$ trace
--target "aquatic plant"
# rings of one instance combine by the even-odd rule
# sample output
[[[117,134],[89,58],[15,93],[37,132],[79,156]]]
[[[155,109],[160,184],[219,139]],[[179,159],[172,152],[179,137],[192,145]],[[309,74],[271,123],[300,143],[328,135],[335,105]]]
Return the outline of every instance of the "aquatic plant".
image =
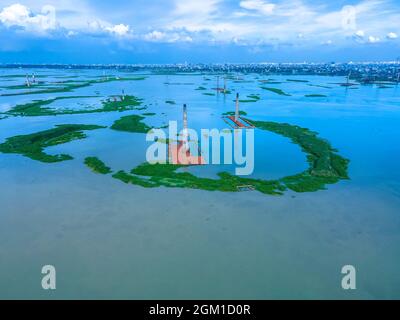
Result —
[[[284,123],[257,121],[246,119],[254,124],[258,129],[270,131],[281,135],[288,138],[294,143],[300,146],[303,152],[307,153],[307,160],[309,164],[309,168],[301,173],[275,180],[266,180],[240,177],[224,172],[218,173],[219,179],[201,178],[187,172],[175,172],[180,168],[185,166],[170,164],[154,164],[144,163],[133,169],[128,173],[124,171],[120,171],[113,175],[113,177],[127,183],[149,188],[159,187],[160,186],[199,189],[211,191],[218,191],[233,192],[240,191],[242,186],[250,186],[256,190],[263,193],[273,195],[279,195],[288,189],[298,192],[311,192],[324,189],[327,184],[333,184],[344,179],[348,179],[347,169],[349,161],[337,154],[337,150],[333,149],[327,140],[319,138],[317,133],[301,127]]]
[[[308,80],[304,80],[290,79],[285,80],[288,82],[304,83],[310,82]]]
[[[233,111],[229,111],[222,114],[224,116],[234,116],[235,114],[235,112]],[[240,115],[246,116],[248,114],[244,111],[240,110],[239,112],[239,116]]]
[[[28,91],[12,93],[8,93],[0,94],[0,96],[14,96],[25,95],[37,94],[60,93],[71,92],[74,90],[81,88],[87,87],[95,84],[106,83],[116,81],[134,81],[145,80],[147,77],[127,77],[123,78],[115,77],[108,77],[110,78],[105,78],[93,80],[79,81],[67,81],[61,82],[61,86],[54,88],[47,88],[42,90]],[[48,84],[54,84],[53,82]]]
[[[152,129],[152,128],[145,124],[146,123],[141,122],[145,117],[138,115],[128,115],[130,116],[125,116],[115,121],[111,127],[111,129],[119,131],[131,132],[136,133],[146,133]]]
[[[314,98],[321,97],[328,97],[326,95],[320,94],[308,94],[306,95],[305,96],[305,97],[309,97],[313,98],[316,97]]]
[[[101,174],[108,174],[112,172],[111,168],[107,167],[101,160],[96,157],[87,157],[84,162],[93,172]]]
[[[259,87],[262,89],[270,91],[275,93],[279,95],[287,96],[291,96],[291,95],[286,93],[280,89],[276,88],[264,87]]]
[[[11,137],[6,139],[4,143],[0,144],[0,152],[5,153],[13,153],[22,155],[38,161],[50,163],[74,159],[73,157],[65,154],[53,155],[46,154],[43,150],[47,147],[63,144],[74,140],[87,138],[83,131],[99,129],[104,127],[96,125],[64,124],[66,125],[58,125],[54,128],[36,133]]]
[[[122,100],[121,97],[102,101],[102,107],[95,109],[82,109],[78,110],[68,109],[55,109],[44,107],[56,101],[81,98],[94,98],[97,96],[65,96],[44,100],[37,100],[24,104],[17,105],[15,106],[5,113],[6,114],[17,116],[37,116],[54,115],[77,114],[105,112],[120,111],[125,111],[134,109],[142,103],[142,100],[133,96],[126,95]]]

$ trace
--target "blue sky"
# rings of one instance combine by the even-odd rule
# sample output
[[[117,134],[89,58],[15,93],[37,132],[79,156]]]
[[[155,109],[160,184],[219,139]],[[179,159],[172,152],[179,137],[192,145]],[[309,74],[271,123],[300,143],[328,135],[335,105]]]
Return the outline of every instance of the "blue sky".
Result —
[[[264,0],[114,0],[110,1],[92,0],[0,0],[0,62],[45,63],[131,63],[232,62],[307,62],[393,60],[400,56],[400,0],[329,1],[305,0],[268,1]]]

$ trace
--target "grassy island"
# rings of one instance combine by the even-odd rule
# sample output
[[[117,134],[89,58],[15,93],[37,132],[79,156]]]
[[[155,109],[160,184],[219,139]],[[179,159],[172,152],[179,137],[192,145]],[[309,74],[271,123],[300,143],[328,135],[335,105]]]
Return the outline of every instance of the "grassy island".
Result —
[[[320,98],[324,97],[328,97],[326,95],[320,94],[308,94],[304,96],[307,97],[314,98],[318,98],[322,97]]]
[[[37,94],[60,93],[71,92],[75,90],[97,84],[112,82],[117,81],[134,81],[145,80],[147,77],[128,77],[124,78],[114,77],[108,77],[110,78],[105,78],[93,80],[75,81],[67,81],[56,83],[49,83],[45,84],[46,86],[53,85],[57,85],[57,87],[53,88],[44,87],[39,90],[34,91],[30,90],[21,92],[0,94],[0,96],[13,96],[26,95]],[[40,88],[41,84],[35,86],[31,88]],[[18,86],[18,89],[21,89],[21,86]],[[30,87],[25,87],[26,89],[30,89]]]
[[[94,98],[97,96],[70,96],[60,97],[44,100],[37,100],[24,104],[14,106],[13,108],[6,112],[6,114],[17,116],[36,116],[57,115],[74,114],[95,113],[102,112],[125,111],[135,109],[142,104],[142,100],[134,96],[127,95],[122,99],[119,97],[113,97],[106,100],[102,101],[102,107],[95,109],[82,109],[78,110],[68,109],[53,109],[45,106],[47,106],[56,101],[83,98]]]
[[[94,125],[65,124],[67,125],[57,125],[55,128],[27,135],[21,135],[7,138],[5,142],[0,145],[0,152],[20,154],[29,158],[43,162],[50,163],[74,159],[69,155],[64,154],[56,155],[50,155],[45,153],[44,150],[47,147],[63,144],[74,140],[87,138],[83,131],[88,130],[93,130],[103,128],[105,127]]]
[[[307,83],[310,81],[306,80],[302,80],[292,79],[288,79],[285,81],[290,82],[303,83]]]
[[[110,168],[106,166],[103,162],[96,157],[87,157],[84,162],[93,172],[101,174],[108,174],[112,172]]]
[[[266,87],[259,87],[262,89],[275,93],[279,95],[287,96],[291,96],[291,95],[286,93],[280,89],[276,88]]]
[[[280,195],[289,189],[296,192],[312,192],[325,189],[327,184],[333,184],[344,179],[348,179],[347,169],[349,161],[337,154],[337,150],[333,149],[327,140],[319,138],[317,133],[301,127],[284,123],[257,121],[250,120],[258,129],[270,131],[288,138],[294,143],[300,146],[303,152],[307,153],[307,160],[309,164],[309,168],[305,171],[298,174],[275,180],[267,180],[247,178],[233,175],[226,172],[222,172],[218,173],[219,179],[201,178],[187,172],[175,172],[180,168],[184,166],[169,164],[157,164],[153,165],[146,163],[140,165],[129,172],[119,171],[112,176],[124,182],[148,188],[153,188],[161,186],[198,189],[212,191],[217,191],[234,192],[239,191],[242,186],[251,186],[256,190],[265,194],[276,195]]]
[[[234,116],[235,114],[235,112],[233,111],[229,111],[222,114],[224,116]],[[248,114],[244,111],[240,110],[239,113],[240,116],[245,116]]]
[[[146,133],[152,129],[152,127],[150,127],[141,121],[146,118],[145,117],[138,115],[128,115],[130,116],[125,116],[115,121],[113,125],[112,124],[111,129],[119,131],[131,132],[136,133]]]

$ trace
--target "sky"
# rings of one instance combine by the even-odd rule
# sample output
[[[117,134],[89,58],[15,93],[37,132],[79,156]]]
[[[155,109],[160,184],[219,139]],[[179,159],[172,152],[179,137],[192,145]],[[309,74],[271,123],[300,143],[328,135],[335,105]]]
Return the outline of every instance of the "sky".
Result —
[[[0,63],[80,63],[84,64],[111,63],[131,64],[150,63],[247,63],[270,62],[307,62],[392,61],[400,58],[400,0],[335,0],[276,0],[107,0],[0,0]]]

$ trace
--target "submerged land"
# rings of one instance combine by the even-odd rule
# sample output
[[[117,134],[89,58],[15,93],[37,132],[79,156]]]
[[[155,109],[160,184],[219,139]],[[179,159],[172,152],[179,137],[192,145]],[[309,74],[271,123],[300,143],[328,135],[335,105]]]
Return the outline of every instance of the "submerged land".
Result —
[[[294,124],[258,120],[252,117],[250,109],[240,110],[240,116],[250,117],[247,120],[254,124],[256,132],[269,131],[287,138],[293,143],[299,146],[306,155],[309,167],[306,171],[273,180],[248,178],[233,175],[227,172],[218,172],[218,179],[202,178],[188,172],[177,172],[181,165],[143,163],[128,172],[110,167],[100,159],[92,156],[86,157],[84,162],[93,172],[108,175],[123,182],[148,188],[165,187],[198,189],[212,191],[237,192],[246,186],[265,194],[279,195],[288,190],[299,192],[312,192],[325,189],[327,185],[336,183],[348,178],[348,160],[337,153],[329,142],[319,137],[318,133]],[[34,84],[29,83],[29,76],[26,84],[4,86],[5,93],[0,93],[0,96],[13,96],[44,93],[51,94],[53,97],[16,104],[2,113],[0,119],[8,117],[26,117],[57,116],[120,112],[135,112],[147,109],[152,103],[143,105],[145,99],[122,90],[119,94],[103,96],[97,91],[89,95],[53,95],[57,93],[73,92],[79,89],[102,84],[135,81],[145,81],[152,75],[138,76],[107,76],[103,75],[92,79],[78,80],[71,76],[65,80],[49,82],[39,76]],[[63,124],[40,132],[7,138],[0,146],[0,152],[20,154],[35,160],[48,163],[71,160],[72,156],[65,154],[51,155],[44,152],[47,147],[66,143],[74,140],[87,138],[84,130],[93,130],[107,127],[98,125],[85,125]],[[278,81],[272,78],[262,79],[258,76],[250,80],[245,78],[246,74],[238,76],[228,72],[225,76],[224,85],[226,86],[227,80],[242,86],[253,82],[258,91],[246,94],[238,102],[245,104],[263,103],[262,92],[266,91],[272,95],[292,97],[291,93],[277,86],[284,83],[291,83],[325,89],[331,87],[311,83],[301,78]],[[113,121],[107,130],[112,130],[137,134],[145,134],[157,126],[147,124],[147,118],[160,116],[167,117],[165,113],[158,113],[153,110],[139,114],[125,114]],[[227,95],[238,88],[218,88],[220,74],[203,76],[200,85],[192,82],[164,82],[164,86],[192,86],[200,95],[214,97]],[[95,106],[81,106],[69,107],[72,103],[83,99],[96,101]],[[159,70],[154,74],[170,76],[179,74],[190,76],[191,72],[185,73],[175,71]],[[329,97],[325,92],[304,94],[304,98],[316,98]],[[168,99],[163,102],[173,108],[177,107],[176,99]],[[234,115],[234,111],[224,111],[221,116]],[[158,142],[169,144],[171,139],[162,139]],[[62,103],[62,107],[55,107],[55,102]],[[9,76],[16,79],[24,76]],[[277,87],[266,86],[274,83]],[[160,128],[167,128],[166,124]]]
[[[128,173],[122,170],[115,173],[113,177],[123,182],[148,188],[153,188],[162,186],[167,187],[173,187],[197,189],[212,191],[235,192],[240,191],[242,186],[250,186],[256,190],[263,193],[273,195],[281,195],[285,191],[289,189],[296,192],[310,192],[322,190],[329,184],[333,184],[341,180],[349,178],[347,172],[349,160],[344,158],[337,153],[326,140],[319,138],[317,133],[301,127],[284,123],[257,121],[246,119],[255,125],[258,129],[270,131],[288,138],[294,143],[300,146],[303,152],[307,153],[307,159],[310,167],[305,171],[296,175],[286,177],[276,180],[265,180],[239,177],[225,172],[218,173],[219,179],[201,178],[187,172],[176,172],[183,165],[163,164],[153,164],[145,163],[133,169]],[[96,159],[102,168],[106,166],[101,160]]]
[[[64,124],[66,125],[57,125],[55,128],[26,135],[21,135],[8,138],[4,143],[0,144],[0,152],[5,153],[12,153],[19,154],[38,161],[49,163],[58,162],[68,160],[73,160],[72,156],[65,154],[55,155],[51,155],[44,152],[45,148],[65,143],[79,139],[84,139],[88,136],[82,131],[100,129],[104,126],[91,125]]]

